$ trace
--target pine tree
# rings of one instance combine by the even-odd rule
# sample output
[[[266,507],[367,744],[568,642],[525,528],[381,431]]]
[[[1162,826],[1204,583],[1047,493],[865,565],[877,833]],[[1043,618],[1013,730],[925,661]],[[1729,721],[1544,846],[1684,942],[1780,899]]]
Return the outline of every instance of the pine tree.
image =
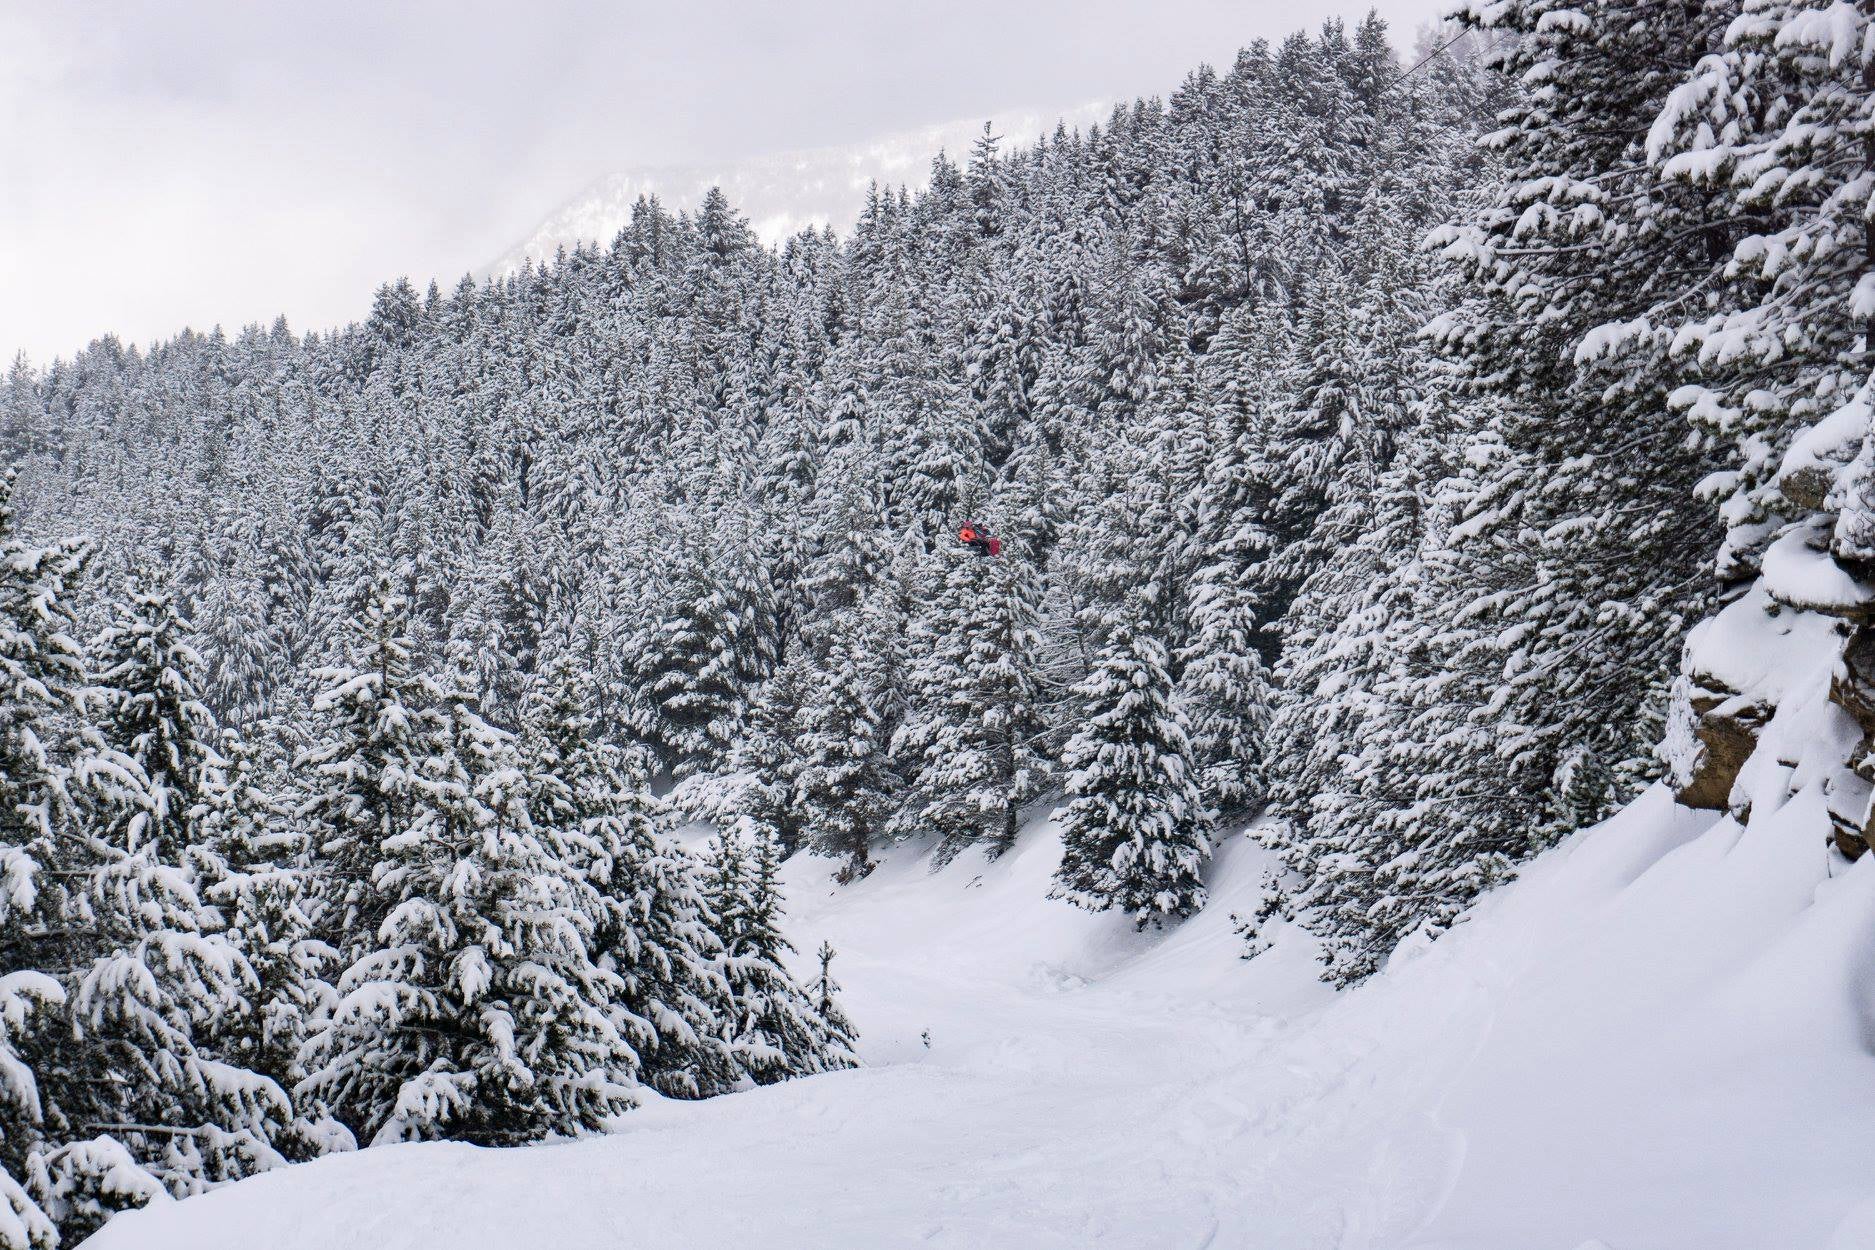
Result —
[[[200,840],[198,828],[223,761],[214,749],[218,731],[208,710],[197,696],[205,663],[187,640],[193,628],[179,613],[172,593],[137,575],[117,620],[96,640],[95,685],[105,703],[103,733],[140,768],[147,810],[134,814],[122,837],[130,850],[154,842],[165,857],[179,860],[183,852]]]
[[[1712,201],[1711,215],[1730,224],[1710,228],[1705,239],[1724,280],[1708,301],[1665,304],[1658,318],[1672,328],[1676,361],[1687,381],[1670,396],[1673,407],[1730,447],[1724,472],[1703,484],[1703,496],[1716,500],[1727,534],[1719,556],[1723,576],[1753,573],[1766,546],[1822,503],[1831,471],[1855,459],[1861,432],[1854,421],[1829,416],[1850,407],[1869,374],[1867,337],[1875,317],[1866,289],[1875,270],[1864,228],[1870,153],[1868,15],[1852,6],[1825,7],[1805,0],[1745,0],[1729,26],[1711,18],[1724,39],[1656,108],[1647,144],[1661,176],[1651,199],[1660,204]],[[1817,430],[1789,466],[1784,454],[1805,430]]]
[[[887,678],[878,659],[888,644],[871,625],[872,615],[854,607],[832,617],[826,628],[826,649],[800,717],[799,770],[793,785],[793,803],[798,807],[806,834],[820,852],[847,860],[840,877],[847,882],[865,876],[873,866],[870,851],[890,809],[892,780],[886,765]]]
[[[1254,583],[1244,572],[1268,552],[1268,538],[1254,522],[1239,523],[1209,554],[1209,560],[1197,571],[1190,595],[1191,631],[1182,653],[1184,662],[1179,684],[1179,702],[1191,728],[1192,756],[1200,788],[1208,805],[1221,814],[1253,812],[1267,792],[1263,763],[1267,725],[1276,696],[1259,643],[1263,608]]]
[[[1088,710],[1086,724],[1062,752],[1069,800],[1063,828],[1064,857],[1057,874],[1054,894],[1094,911],[1117,906],[1131,914],[1139,927],[1187,917],[1203,907],[1207,897],[1201,874],[1210,854],[1209,822],[1193,774],[1187,730],[1175,702],[1162,644],[1122,622],[1093,671],[1076,691]]]
[[[224,763],[201,818],[200,838],[188,854],[204,898],[218,911],[224,933],[252,972],[253,981],[245,993],[248,1010],[218,1028],[212,1042],[217,1057],[265,1076],[289,1092],[306,1076],[298,1057],[311,1027],[330,1007],[330,984],[336,950],[313,937],[314,879],[306,837],[275,788],[282,779],[278,762],[264,760],[261,750],[232,731],[224,731],[221,753]],[[355,1145],[349,1134],[319,1108],[303,1099],[296,1102],[294,1123],[274,1143],[286,1156],[297,1159]]]
[[[285,640],[270,615],[263,555],[249,546],[249,535],[241,534],[231,552],[219,559],[204,552],[197,552],[190,580],[197,583],[189,611],[203,657],[211,662],[202,697],[220,723],[239,726],[265,713],[271,700],[273,683],[281,676]]]
[[[530,787],[508,735],[487,725],[463,697],[448,699],[445,732],[431,742],[409,827],[380,841],[372,879],[387,916],[341,977],[330,1019],[307,1043],[305,1090],[327,1101],[361,1138],[377,1143],[441,1138],[505,1145],[602,1130],[636,1103],[636,1056],[619,1033],[609,1007],[618,990],[613,977],[591,959],[592,942],[604,918],[597,893],[544,846],[529,817]]]
[[[75,977],[69,1000],[76,1046],[43,1083],[71,1140],[105,1133],[172,1196],[184,1196],[285,1162],[277,1144],[289,1134],[293,1112],[286,1092],[269,1077],[213,1056],[217,1037],[247,1011],[246,995],[255,983],[252,969],[216,926],[216,918],[181,865],[163,855],[158,841],[129,846],[107,836],[103,858],[93,871],[83,912],[99,952]],[[48,1154],[43,1175],[53,1188],[95,1188],[105,1202],[118,1185],[110,1176],[89,1172],[94,1157],[82,1152]]]
[[[913,779],[914,797],[896,821],[905,832],[928,830],[939,836],[947,856],[980,841],[994,856],[1014,845],[1022,807],[1042,794],[1051,769],[1037,742],[1044,730],[1038,679],[1038,592],[1020,553],[1006,548],[1003,557],[989,561],[968,553],[951,553],[943,562],[943,581],[925,614],[911,627],[914,656],[907,678],[909,712],[891,742],[892,755]]]
[[[755,1084],[767,1084],[797,1076],[855,1066],[857,1061],[847,1040],[833,1031],[808,995],[790,976],[781,961],[795,950],[780,931],[782,908],[777,880],[778,852],[773,833],[745,820],[743,829],[723,833],[715,853],[711,893],[724,943],[723,970],[730,989],[731,1011],[722,1032],[738,1065]]]
[[[1724,209],[1757,227],[1735,238],[1717,288],[1704,304],[1663,309],[1679,322],[1673,341],[1686,376],[1671,402],[1726,449],[1724,468],[1703,483],[1702,497],[1715,501],[1726,532],[1719,554],[1720,572],[1757,581],[1718,615],[1751,620],[1762,612],[1824,615],[1844,639],[1829,697],[1861,719],[1867,691],[1875,686],[1860,605],[1874,547],[1875,385],[1871,383],[1870,331],[1875,328],[1875,254],[1868,231],[1869,181],[1875,173],[1875,28],[1865,7],[1786,0],[1744,0],[1717,50],[1667,100],[1649,136],[1649,154],[1660,163],[1661,196],[1716,195]],[[1794,758],[1832,801],[1815,831],[1852,856],[1864,853],[1872,835],[1863,798],[1872,764],[1864,745],[1847,751],[1824,735]],[[1703,754],[1689,729],[1699,723],[1697,674],[1709,669],[1708,642],[1723,626],[1692,634],[1673,699],[1675,781],[1690,782]],[[1765,792],[1756,811],[1776,800]]]
[[[1543,90],[1512,98],[1490,143],[1501,177],[1436,236],[1468,285],[1429,329],[1433,342],[1460,363],[1473,391],[1495,400],[1492,437],[1510,452],[1491,462],[1503,479],[1483,486],[1496,500],[1468,528],[1494,550],[1481,554],[1502,619],[1495,635],[1518,641],[1496,658],[1507,693],[1495,714],[1508,722],[1506,765],[1544,785],[1563,757],[1614,725],[1635,724],[1642,701],[1675,669],[1683,628],[1713,604],[1704,521],[1684,505],[1718,465],[1669,404],[1682,380],[1674,346],[1679,311],[1705,303],[1735,241],[1755,223],[1702,188],[1662,186],[1647,151],[1647,134],[1662,106],[1703,54],[1716,48],[1728,23],[1722,6],[1603,0],[1559,21],[1548,4],[1519,1],[1473,9],[1464,19],[1502,38],[1490,60],[1512,80],[1550,71]],[[1649,742],[1619,744],[1620,766],[1652,749]]]
[[[802,739],[804,706],[809,697],[811,677],[805,652],[801,650],[776,669],[754,694],[740,739],[728,754],[725,778],[719,778],[717,805],[730,820],[742,815],[774,832],[783,855],[792,853],[805,840],[804,814],[797,800],[797,788],[805,762]]]
[[[830,967],[836,953],[830,943],[824,940],[815,954],[819,964],[819,974],[812,987],[815,1011],[834,1051],[857,1055],[857,1032],[836,999],[841,987],[831,978]]]
[[[413,668],[407,603],[388,574],[378,578],[363,611],[352,627],[350,662],[316,670],[323,687],[312,707],[325,720],[322,734],[295,764],[304,788],[296,813],[309,831],[318,865],[316,933],[348,967],[370,948],[392,905],[373,878],[383,844],[402,841],[418,824],[435,784],[431,759],[442,752],[448,729],[438,686]]]
[[[47,749],[59,719],[67,712],[83,679],[83,656],[65,633],[69,589],[81,566],[82,550],[74,544],[35,546],[20,539],[12,507],[15,476],[10,470],[0,477],[0,865],[5,889],[0,891],[0,1092],[0,1244],[11,1250],[45,1250],[58,1242],[55,1226],[25,1187],[47,1133],[43,1078],[37,1068],[42,1046],[54,1040],[67,993],[58,975],[63,958],[59,933],[65,893],[47,871],[58,866],[57,840],[71,817],[66,771]]]
[[[725,762],[760,681],[766,676],[775,658],[771,640],[763,636],[761,625],[769,610],[768,591],[760,567],[745,561],[707,560],[691,539],[680,543],[671,607],[632,646],[628,664],[645,705],[638,728],[680,775],[709,770]],[[720,537],[724,550],[742,552],[739,526]]]
[[[535,828],[552,841],[557,854],[599,894],[603,910],[591,944],[601,968],[617,982],[611,1009],[622,1035],[636,1051],[642,1080],[668,1096],[695,1098],[733,1089],[740,1073],[715,1027],[730,1011],[729,987],[718,967],[723,943],[712,927],[698,864],[668,839],[669,812],[620,748],[603,740],[591,711],[592,682],[569,661],[564,660],[541,675],[527,702],[522,746],[527,772],[535,781],[531,802]]]
[[[1286,687],[1268,734],[1279,759],[1272,789],[1271,816],[1258,835],[1283,855],[1292,878],[1270,894],[1268,911],[1302,917],[1321,940],[1326,978],[1345,985],[1371,974],[1402,937],[1416,930],[1437,934],[1494,878],[1466,872],[1466,866],[1487,858],[1500,865],[1530,844],[1529,811],[1494,770],[1497,746],[1488,731],[1495,677],[1476,656],[1479,630],[1468,625],[1460,588],[1472,574],[1467,553],[1454,550],[1449,539],[1462,492],[1427,488],[1454,452],[1429,426],[1382,475],[1359,502],[1372,519],[1301,588],[1282,671]]]
[[[32,1164],[34,1190],[65,1236],[85,1234],[125,1204],[138,1205],[160,1191],[179,1197],[277,1165],[293,1114],[286,1093],[273,1079],[217,1057],[218,1038],[241,1019],[254,975],[201,895],[186,856],[219,778],[212,719],[197,697],[202,662],[181,638],[186,629],[168,592],[133,586],[118,620],[99,637],[100,670],[85,702],[102,713],[99,726],[80,725],[65,750],[72,767],[73,826],[60,855],[61,871],[81,884],[64,897],[61,919],[69,935],[60,953],[71,1042],[35,1062],[47,1127],[53,1139]]]

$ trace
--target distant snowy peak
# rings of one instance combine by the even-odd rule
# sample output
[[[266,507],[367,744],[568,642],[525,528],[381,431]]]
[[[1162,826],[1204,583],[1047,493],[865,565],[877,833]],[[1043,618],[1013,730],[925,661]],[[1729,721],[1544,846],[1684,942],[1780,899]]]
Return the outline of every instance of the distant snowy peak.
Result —
[[[830,224],[843,231],[855,222],[869,184],[924,186],[933,156],[943,150],[962,163],[986,119],[955,121],[888,135],[856,144],[780,152],[737,162],[662,166],[613,174],[598,180],[546,217],[526,238],[491,264],[486,272],[499,276],[515,271],[524,261],[550,258],[558,248],[586,242],[608,242],[629,220],[632,206],[640,196],[655,195],[669,208],[678,211],[695,208],[711,185],[719,186],[765,241],[778,242],[806,227]],[[1111,105],[1092,102],[1057,112],[1031,110],[999,113],[990,119],[1005,148],[1029,144],[1053,128],[1055,118],[1081,128],[1105,119]]]

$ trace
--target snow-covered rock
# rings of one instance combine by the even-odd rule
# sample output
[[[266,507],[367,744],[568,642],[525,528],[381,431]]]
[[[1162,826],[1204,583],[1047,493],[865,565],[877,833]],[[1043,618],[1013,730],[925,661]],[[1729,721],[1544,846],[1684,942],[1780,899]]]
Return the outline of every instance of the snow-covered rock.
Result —
[[[1832,616],[1866,619],[1875,603],[1875,587],[1851,573],[1829,553],[1830,518],[1818,515],[1807,524],[1793,527],[1770,545],[1761,562],[1761,585],[1775,601],[1802,610]]]

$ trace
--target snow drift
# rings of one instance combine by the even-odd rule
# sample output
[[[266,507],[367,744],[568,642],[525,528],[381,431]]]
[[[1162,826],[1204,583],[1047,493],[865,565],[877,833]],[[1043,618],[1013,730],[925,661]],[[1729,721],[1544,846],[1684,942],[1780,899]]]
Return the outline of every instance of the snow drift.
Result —
[[[1229,914],[1254,906],[1266,858],[1238,838],[1216,860],[1211,908],[1169,935],[1135,935],[1124,921],[1041,900],[1061,850],[1051,825],[1032,829],[1012,854],[987,865],[974,852],[933,873],[926,855],[902,852],[857,887],[833,887],[826,862],[799,856],[789,865],[793,936],[804,951],[829,938],[870,1066],[700,1103],[657,1102],[608,1139],[504,1151],[421,1144],[332,1157],[122,1217],[88,1243],[100,1250],[309,1250],[344,1245],[462,1250],[529,1245],[1189,1247],[1694,1250],[1875,1245],[1875,1192],[1866,1169],[1875,1138],[1875,856],[1831,875],[1802,796],[1749,826],[1678,807],[1658,788],[1617,817],[1544,855],[1444,940],[1400,951],[1372,984],[1336,997],[1315,981],[1310,942],[1285,930],[1265,957],[1242,963]]]

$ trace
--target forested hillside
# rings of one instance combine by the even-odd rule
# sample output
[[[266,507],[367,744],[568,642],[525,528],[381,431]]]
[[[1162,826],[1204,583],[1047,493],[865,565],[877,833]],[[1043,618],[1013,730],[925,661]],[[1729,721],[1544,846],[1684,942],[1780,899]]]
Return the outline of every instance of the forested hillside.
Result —
[[[678,216],[644,200],[612,244],[447,292],[386,284],[364,323],[333,332],[188,332],[144,350],[107,338],[40,371],[18,363],[0,390],[0,439],[16,468],[0,566],[0,752],[5,790],[0,1152],[14,1180],[0,1246],[46,1246],[125,1207],[349,1144],[442,1137],[501,1144],[602,1130],[646,1088],[690,1098],[852,1063],[852,1032],[827,986],[798,986],[781,967],[776,861],[810,847],[854,881],[897,839],[1006,850],[1032,810],[1064,804],[1058,897],[1165,925],[1202,909],[1212,846],[1248,823],[1285,865],[1239,922],[1248,956],[1289,920],[1321,937],[1326,979],[1360,982],[1408,935],[1435,936],[1532,853],[1609,814],[1673,766],[1687,800],[1723,808],[1780,695],[1741,675],[1736,638],[1770,613],[1777,635],[1849,655],[1809,774],[1828,792],[1840,854],[1862,851],[1875,665],[1860,642],[1875,535],[1865,333],[1875,308],[1869,148],[1875,31],[1854,5],[1813,0],[1480,0],[1404,64],[1377,19],[1260,45],[1092,128],[1014,146],[992,131],[916,193],[876,187],[849,238],[809,232],[769,249],[719,193]],[[1727,603],[1726,650],[1680,662],[1687,630]],[[719,831],[705,858],[667,836],[680,817]],[[957,542],[966,521],[1001,538],[993,557]]]

